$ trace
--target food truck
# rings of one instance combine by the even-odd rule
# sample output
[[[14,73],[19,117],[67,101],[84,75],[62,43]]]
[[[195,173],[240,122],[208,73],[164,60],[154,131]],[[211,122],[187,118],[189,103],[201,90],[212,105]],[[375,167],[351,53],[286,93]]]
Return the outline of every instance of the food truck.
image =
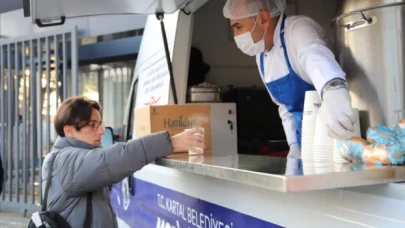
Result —
[[[330,171],[307,174],[302,172],[300,160],[286,159],[282,152],[279,157],[265,155],[274,155],[281,151],[288,150],[276,106],[272,103],[263,87],[255,59],[244,55],[236,48],[229,23],[222,15],[223,0],[104,0],[92,1],[32,0],[29,11],[33,22],[43,26],[58,25],[72,17],[109,14],[148,14],[148,18],[137,60],[124,122],[124,131],[120,139],[124,141],[137,137],[136,121],[150,121],[136,114],[136,110],[142,107],[192,103],[202,102],[209,105],[211,150],[200,157],[178,154],[158,160],[111,187],[111,203],[116,213],[120,227],[174,227],[220,228],[253,227],[404,227],[405,193],[405,166],[373,166],[361,164],[344,164],[341,168]],[[347,74],[353,106],[359,110],[362,137],[369,126],[381,125],[391,126],[398,121],[397,110],[404,110],[404,44],[403,37],[405,0],[297,0],[288,2],[286,15],[304,14],[310,16],[320,24],[331,39],[331,46],[339,63]],[[191,87],[188,82],[203,71],[202,87]],[[191,65],[199,53],[203,57],[199,64]],[[267,135],[268,139],[261,137],[249,139],[248,135]],[[219,88],[229,91],[219,99]],[[256,112],[261,109],[266,113],[265,118]],[[209,70],[203,67],[205,62],[211,66]],[[251,105],[246,104],[246,100],[252,100]],[[107,138],[112,132],[106,131]]]

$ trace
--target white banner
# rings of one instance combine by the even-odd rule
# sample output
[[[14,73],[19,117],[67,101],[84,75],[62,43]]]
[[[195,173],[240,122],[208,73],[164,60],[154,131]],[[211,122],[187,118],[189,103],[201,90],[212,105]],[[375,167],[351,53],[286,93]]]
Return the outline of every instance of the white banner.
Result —
[[[166,58],[162,58],[155,62],[151,63],[145,68],[139,71],[138,77],[139,79],[138,84],[137,99],[136,103],[138,107],[148,105],[163,105],[169,103],[170,81],[170,76],[166,60]]]

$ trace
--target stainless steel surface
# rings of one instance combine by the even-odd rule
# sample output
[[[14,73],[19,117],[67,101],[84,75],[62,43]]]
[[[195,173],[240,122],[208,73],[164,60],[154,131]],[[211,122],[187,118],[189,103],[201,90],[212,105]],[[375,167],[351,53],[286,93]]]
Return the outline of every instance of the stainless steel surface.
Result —
[[[189,90],[189,92],[194,93],[218,93],[220,92],[220,88],[218,87],[190,87]]]
[[[216,87],[190,87],[188,93],[190,102],[219,102],[221,101],[220,90],[221,92],[220,88]]]
[[[337,58],[347,75],[351,92],[353,107],[360,109],[360,118],[363,137],[368,127],[380,124],[391,126],[397,122],[397,118],[394,112],[397,110],[404,109],[405,104],[404,93],[404,75],[405,71],[404,56],[405,52],[403,35],[405,23],[405,0],[375,0],[371,1],[343,0],[340,5],[336,19],[332,22],[335,30],[335,51]]]
[[[297,192],[362,186],[382,184],[394,182],[405,181],[405,166],[378,167],[359,164],[344,164],[342,168],[338,171],[333,171],[320,174],[304,174],[302,171],[302,161],[294,159],[276,158],[257,156],[242,155],[220,156],[212,156],[209,152],[201,156],[190,156],[187,154],[175,154],[167,158],[157,159],[155,163],[158,165],[202,175],[236,182],[281,192]]]

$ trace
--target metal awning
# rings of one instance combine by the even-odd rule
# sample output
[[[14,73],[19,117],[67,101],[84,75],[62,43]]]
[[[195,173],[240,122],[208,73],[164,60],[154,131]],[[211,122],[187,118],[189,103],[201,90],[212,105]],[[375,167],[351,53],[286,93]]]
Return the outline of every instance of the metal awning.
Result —
[[[0,14],[3,13],[19,9],[23,8],[23,0],[0,0]]]
[[[61,0],[20,0],[24,2],[24,17],[31,17],[32,21],[41,27],[46,26],[60,25],[64,24],[66,18],[70,18],[90,16],[100,15],[127,14],[153,15],[157,13],[171,14],[179,10],[181,10],[187,14],[194,12],[207,2],[209,0],[122,0],[118,1],[108,0],[71,0],[67,1]]]

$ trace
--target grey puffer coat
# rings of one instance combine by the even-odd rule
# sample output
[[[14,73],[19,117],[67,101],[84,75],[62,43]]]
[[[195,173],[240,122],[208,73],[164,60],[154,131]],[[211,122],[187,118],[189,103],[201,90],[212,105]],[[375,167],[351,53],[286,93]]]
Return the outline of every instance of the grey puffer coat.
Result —
[[[51,210],[59,212],[73,228],[82,228],[85,220],[87,200],[87,192],[93,192],[92,201],[92,227],[97,228],[113,228],[118,227],[117,223],[116,216],[110,204],[108,186],[119,182],[126,177],[132,174],[157,158],[167,156],[174,150],[168,132],[161,132],[124,143],[118,143],[106,148],[95,147],[81,141],[69,138],[65,138],[59,137],[56,141],[54,147],[54,151],[46,156],[42,169],[42,185],[44,193],[51,161],[55,159],[52,174],[52,179],[48,197],[48,205],[47,210]]]

